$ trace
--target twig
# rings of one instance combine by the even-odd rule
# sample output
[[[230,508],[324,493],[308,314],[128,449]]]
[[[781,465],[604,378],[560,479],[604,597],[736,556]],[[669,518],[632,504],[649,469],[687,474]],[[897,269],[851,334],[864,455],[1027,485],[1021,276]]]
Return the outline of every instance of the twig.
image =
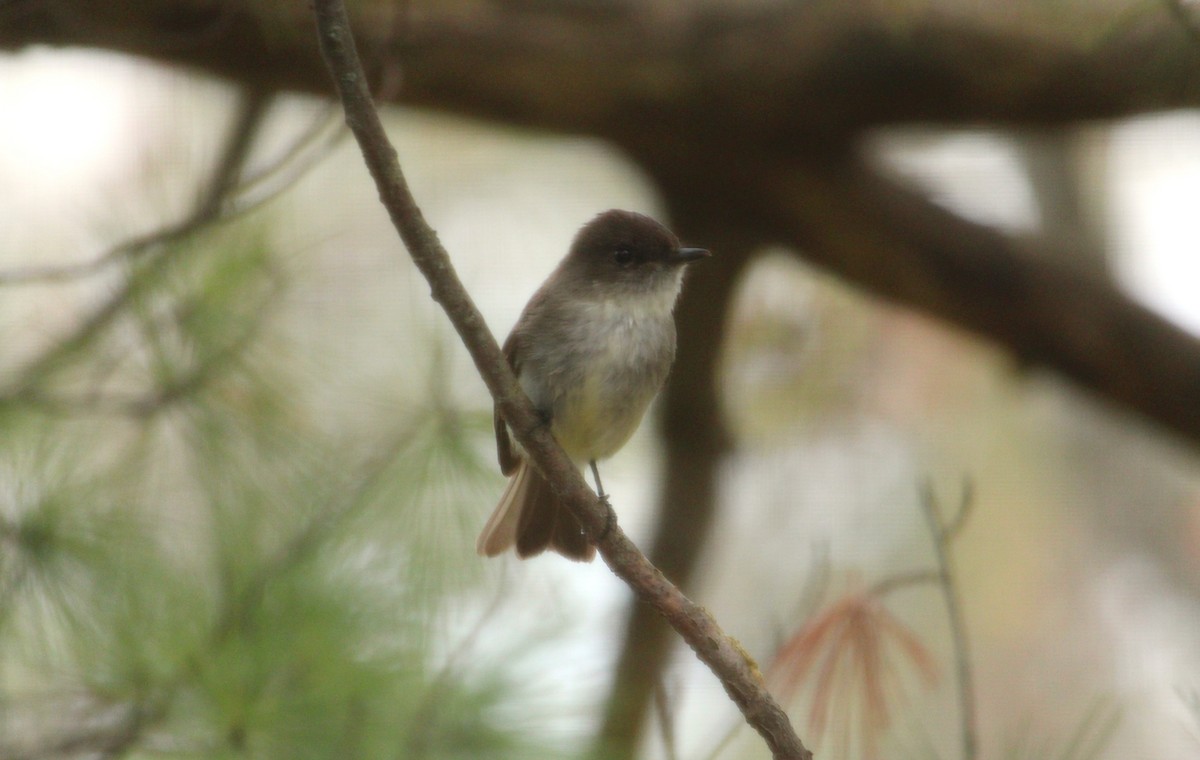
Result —
[[[949,520],[945,521],[944,526],[941,531],[942,542],[948,544],[953,541],[963,527],[971,512],[974,502],[974,484],[968,477],[963,483],[957,511]],[[927,482],[925,489],[927,495],[932,495],[932,489]]]
[[[194,217],[204,220],[214,220],[221,212],[226,200],[237,185],[254,142],[276,97],[272,91],[252,89],[243,93],[241,105],[239,109],[224,152],[214,170],[205,193],[197,204]]]
[[[13,388],[0,399],[6,401],[21,401],[38,394],[41,383],[62,361],[86,345],[111,323],[146,284],[170,261],[171,243],[177,242],[219,219],[224,200],[244,165],[273,96],[265,93],[254,91],[245,94],[235,123],[221,158],[205,191],[188,217],[175,225],[141,238],[135,238],[112,250],[105,257],[78,266],[83,267],[101,267],[110,259],[146,259],[140,266],[132,269],[116,292],[97,307],[70,335],[59,341],[21,370]]]
[[[942,573],[935,570],[915,570],[886,577],[869,588],[866,593],[871,597],[881,598],[893,592],[914,586],[930,583],[940,583],[942,579]]]
[[[149,232],[119,242],[87,260],[60,264],[23,266],[0,270],[0,286],[47,285],[71,282],[97,273],[118,262],[134,260],[185,238],[208,225],[229,223],[257,210],[276,198],[316,166],[347,133],[343,124],[331,129],[332,112],[318,114],[299,136],[264,167],[249,175],[243,175],[244,166],[235,171],[230,159],[236,152],[244,163],[246,152],[272,98],[265,93],[254,91],[244,95],[220,165],[201,200],[186,217]],[[222,187],[223,196],[215,193]]]
[[[239,200],[233,208],[227,208],[221,220],[238,216],[260,207],[294,185],[316,165],[327,157],[332,149],[349,134],[340,115],[340,109],[331,107],[314,116],[310,125],[274,158],[263,167],[252,174],[243,176],[236,190]]]
[[[573,464],[569,461],[520,389],[492,334],[458,278],[448,256],[411,195],[393,147],[389,143],[369,93],[367,81],[350,32],[350,23],[342,0],[314,0],[320,48],[341,97],[348,123],[359,143],[383,203],[415,263],[431,286],[432,297],[441,305],[466,346],[480,374],[519,441],[560,498],[581,521],[592,537],[605,533],[606,513]],[[726,636],[709,613],[689,600],[653,566],[616,525],[596,545],[608,565],[642,599],[658,610],[720,679],[727,693],[768,744],[775,758],[810,760],[811,756],[792,728],[784,711],[770,695],[755,664],[735,641]]]
[[[52,394],[32,386],[25,389],[19,396],[20,401],[50,415],[112,415],[145,418],[151,417],[199,391],[226,368],[258,337],[267,312],[259,309],[247,329],[231,341],[200,360],[191,368],[150,391],[122,393],[114,391],[104,392],[98,388],[82,395]]]
[[[203,195],[186,218],[155,231],[126,240],[88,261],[57,265],[35,266],[0,271],[0,285],[45,284],[71,281],[97,272],[116,262],[139,257],[183,239],[223,216],[225,201],[237,183],[238,177],[273,96],[263,91],[253,90],[244,94],[224,152]]]
[[[961,528],[964,516],[968,513],[972,492],[968,484],[964,487],[959,507],[954,519],[948,524],[943,522],[931,483],[927,481],[921,486],[921,504],[930,529],[939,570],[938,574],[953,640],[956,664],[956,676],[959,693],[961,732],[964,760],[974,760],[977,756],[977,721],[973,680],[965,622],[961,609],[959,594],[949,555],[949,543],[955,532]]]

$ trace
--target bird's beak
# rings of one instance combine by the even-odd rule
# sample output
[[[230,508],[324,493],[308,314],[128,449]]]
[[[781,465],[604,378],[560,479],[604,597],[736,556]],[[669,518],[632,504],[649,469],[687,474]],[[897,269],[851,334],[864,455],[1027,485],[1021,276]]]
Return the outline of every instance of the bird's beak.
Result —
[[[699,248],[679,248],[672,254],[671,259],[674,262],[684,264],[695,261],[702,258],[708,257],[711,255],[708,250]]]

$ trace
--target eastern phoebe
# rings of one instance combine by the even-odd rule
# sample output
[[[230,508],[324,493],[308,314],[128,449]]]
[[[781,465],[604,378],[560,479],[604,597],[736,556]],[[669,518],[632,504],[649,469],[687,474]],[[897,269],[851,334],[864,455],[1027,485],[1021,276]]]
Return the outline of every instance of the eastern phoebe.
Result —
[[[629,440],[666,378],[675,354],[676,336],[672,311],[681,287],[684,264],[709,255],[704,249],[684,248],[670,231],[649,217],[628,211],[612,210],[598,215],[581,229],[564,259],[529,301],[502,348],[522,388],[569,457],[579,465],[590,464],[600,498],[606,500],[595,463],[614,454]],[[494,420],[500,468],[511,480],[477,541],[478,553],[495,557],[514,545],[519,556],[526,559],[549,548],[572,560],[591,561],[596,553],[575,516],[557,498],[538,470],[526,460],[496,406]]]

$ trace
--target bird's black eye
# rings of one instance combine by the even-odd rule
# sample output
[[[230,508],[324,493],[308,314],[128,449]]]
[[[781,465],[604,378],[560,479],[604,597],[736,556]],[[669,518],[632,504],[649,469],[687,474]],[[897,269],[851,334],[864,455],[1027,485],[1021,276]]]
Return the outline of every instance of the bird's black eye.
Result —
[[[630,265],[634,259],[632,251],[628,247],[622,246],[615,249],[613,256],[616,263],[622,267]]]

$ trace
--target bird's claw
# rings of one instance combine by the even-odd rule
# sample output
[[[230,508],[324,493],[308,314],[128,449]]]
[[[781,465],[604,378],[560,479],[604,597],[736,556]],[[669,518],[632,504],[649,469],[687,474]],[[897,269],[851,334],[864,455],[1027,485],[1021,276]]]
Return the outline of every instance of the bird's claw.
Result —
[[[596,539],[597,544],[607,538],[616,523],[616,516],[608,495],[606,494],[599,494],[598,499],[599,503],[605,508],[606,512],[604,527]]]

